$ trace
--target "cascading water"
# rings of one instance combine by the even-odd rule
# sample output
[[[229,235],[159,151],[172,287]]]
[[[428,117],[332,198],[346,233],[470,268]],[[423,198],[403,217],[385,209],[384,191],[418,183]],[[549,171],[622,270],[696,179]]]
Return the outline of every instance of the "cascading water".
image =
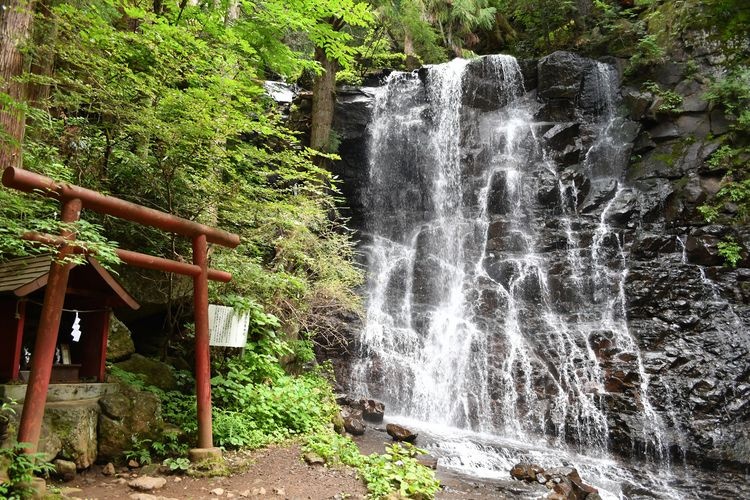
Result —
[[[642,443],[650,454],[668,461],[665,427],[649,399],[649,380],[637,345],[629,330],[626,314],[625,281],[628,273],[625,244],[608,218],[625,188],[621,181],[628,153],[619,135],[620,121],[615,112],[616,78],[613,68],[597,62],[591,66],[597,103],[589,116],[591,136],[579,166],[591,182],[586,199],[605,199],[597,209],[586,208],[577,177],[560,171],[547,144],[558,130],[535,116],[536,100],[525,92],[521,68],[511,56],[488,56],[471,62],[459,59],[414,73],[392,73],[383,87],[377,89],[369,135],[369,177],[364,196],[366,253],[368,274],[366,325],[359,339],[359,355],[352,369],[352,389],[361,395],[384,400],[390,412],[421,421],[528,442],[544,439],[553,447],[575,442],[579,449],[606,458],[612,417],[606,401],[628,391],[639,404],[633,425],[640,428]],[[472,77],[492,84],[466,88]]]

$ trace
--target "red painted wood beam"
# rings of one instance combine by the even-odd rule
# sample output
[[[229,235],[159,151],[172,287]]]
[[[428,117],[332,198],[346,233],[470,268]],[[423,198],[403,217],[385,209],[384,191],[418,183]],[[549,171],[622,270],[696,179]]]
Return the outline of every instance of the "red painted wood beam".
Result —
[[[30,375],[19,425],[18,443],[27,443],[26,452],[31,453],[37,450],[46,400],[54,358],[55,349],[65,296],[69,274],[73,264],[62,264],[62,259],[71,253],[72,247],[63,245],[56,259],[51,263],[33,355]],[[81,200],[71,199],[63,202],[61,221],[66,222],[73,222],[79,219],[82,206]],[[65,230],[63,237],[71,240],[75,235]]]
[[[73,185],[57,182],[47,177],[25,170],[10,166],[3,171],[2,182],[5,186],[29,193],[39,193],[63,201],[74,199],[81,200],[83,208],[106,214],[193,238],[201,234],[206,235],[208,242],[234,248],[239,244],[240,239],[238,235],[169,214],[153,209],[141,206],[115,197],[107,196],[92,190]]]
[[[0,300],[0,342],[4,347],[0,352],[0,382],[17,380],[19,375],[19,370],[25,314],[25,301],[7,297]]]
[[[195,352],[196,389],[197,403],[198,429],[198,448],[213,448],[212,432],[210,357],[208,319],[208,289],[207,256],[207,240],[205,234],[193,238],[193,263],[201,269],[201,273],[193,278],[194,282]]]
[[[200,275],[202,271],[200,267],[193,264],[184,263],[131,251],[118,249],[117,254],[123,262],[134,266],[158,270],[195,277]],[[207,269],[207,279],[212,281],[229,282],[232,276],[230,273],[213,269]]]
[[[122,249],[116,249],[117,255],[124,263],[138,267],[157,270],[194,277],[199,275],[201,271],[200,267],[193,264],[185,263]],[[27,232],[22,235],[23,239],[51,245],[58,245],[65,244],[63,237],[33,232]],[[212,281],[227,282],[231,281],[232,274],[227,272],[214,269],[208,269],[208,279]],[[82,252],[86,250],[78,246],[74,248],[74,252]]]

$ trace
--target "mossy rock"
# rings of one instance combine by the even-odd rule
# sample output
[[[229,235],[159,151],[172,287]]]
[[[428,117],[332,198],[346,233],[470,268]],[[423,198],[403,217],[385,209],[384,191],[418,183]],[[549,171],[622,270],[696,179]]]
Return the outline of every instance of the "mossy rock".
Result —
[[[120,361],[127,358],[135,353],[135,346],[132,339],[130,330],[114,315],[111,315],[107,345],[106,359],[111,362]]]
[[[177,388],[177,382],[170,366],[157,360],[145,357],[139,354],[133,354],[130,358],[114,365],[122,370],[141,375],[146,385],[152,385],[165,390],[173,390]]]
[[[196,478],[217,477],[225,477],[230,476],[231,472],[227,463],[223,457],[213,457],[196,462],[191,464],[187,474],[192,477]]]
[[[132,447],[132,437],[151,438],[158,436],[164,426],[161,417],[161,405],[158,397],[147,391],[141,391],[120,382],[118,391],[107,394],[98,401],[102,411],[99,417],[98,440],[98,457],[100,461],[121,461],[124,451]]]

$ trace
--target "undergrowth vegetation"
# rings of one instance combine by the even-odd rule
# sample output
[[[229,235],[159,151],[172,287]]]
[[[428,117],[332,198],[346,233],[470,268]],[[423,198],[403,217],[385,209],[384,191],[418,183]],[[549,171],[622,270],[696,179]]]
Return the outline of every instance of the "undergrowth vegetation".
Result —
[[[426,452],[408,443],[396,443],[387,447],[385,454],[362,455],[350,439],[328,430],[311,435],[307,438],[303,447],[303,451],[315,453],[331,464],[339,463],[356,468],[360,473],[367,486],[369,494],[374,498],[383,498],[394,492],[406,498],[428,499],[433,497],[440,487],[433,471],[419,463],[416,459],[418,455]]]
[[[46,461],[43,453],[26,453],[27,443],[14,442],[9,446],[0,448],[0,498],[11,500],[22,500],[32,497],[34,493],[31,482],[34,477],[45,475],[54,470],[53,465]],[[3,433],[10,417],[14,414],[13,401],[3,401],[0,405],[0,423],[3,427]]]
[[[214,440],[225,449],[253,449],[294,439],[302,439],[304,451],[316,453],[332,466],[339,464],[354,467],[365,482],[372,498],[382,498],[395,491],[408,498],[432,498],[439,486],[433,472],[416,461],[415,457],[423,451],[408,444],[390,446],[384,455],[362,456],[351,439],[332,432],[332,421],[339,411],[332,389],[333,375],[330,363],[315,364],[309,341],[287,341],[280,335],[280,320],[255,305],[244,304],[252,310],[252,322],[247,344],[242,355],[215,356],[212,386]],[[157,436],[133,438],[132,448],[125,452],[126,458],[145,464],[160,461],[173,472],[189,472],[188,464],[183,460],[189,443],[194,443],[197,431],[193,380],[187,372],[178,372],[179,390],[169,391],[146,385],[140,376],[111,366],[111,374],[123,382],[157,395],[161,402],[165,429]],[[287,369],[291,366],[303,366],[299,373],[293,374]]]

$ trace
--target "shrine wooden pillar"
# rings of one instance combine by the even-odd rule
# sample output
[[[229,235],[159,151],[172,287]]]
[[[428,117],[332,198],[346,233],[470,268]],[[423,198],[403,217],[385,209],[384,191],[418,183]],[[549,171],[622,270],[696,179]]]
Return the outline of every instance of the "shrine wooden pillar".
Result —
[[[22,443],[28,443],[28,452],[35,452],[38,444],[54,356],[57,338],[67,286],[69,274],[73,265],[61,261],[72,252],[72,247],[66,244],[60,250],[56,258],[51,264],[34,350],[30,375],[19,426],[18,441]],[[61,222],[73,222],[79,219],[82,206],[81,199],[72,199],[63,201]],[[74,234],[67,230],[61,235],[67,239],[73,238]]]
[[[83,334],[80,340],[81,344],[81,368],[79,374],[81,378],[95,378],[97,382],[104,382],[106,354],[110,317],[111,312],[108,310],[104,310],[93,313],[89,313],[82,316],[81,327]]]
[[[208,283],[207,244],[206,235],[200,235],[193,238],[193,264],[200,268],[200,274],[194,276],[194,304],[195,338],[196,395],[197,399],[198,433],[198,447],[208,449],[213,447],[212,430],[210,371],[210,355],[208,317]]]
[[[18,380],[25,318],[26,300],[10,299],[6,300],[0,300],[0,341],[4,345],[0,358],[0,381],[11,381]]]

